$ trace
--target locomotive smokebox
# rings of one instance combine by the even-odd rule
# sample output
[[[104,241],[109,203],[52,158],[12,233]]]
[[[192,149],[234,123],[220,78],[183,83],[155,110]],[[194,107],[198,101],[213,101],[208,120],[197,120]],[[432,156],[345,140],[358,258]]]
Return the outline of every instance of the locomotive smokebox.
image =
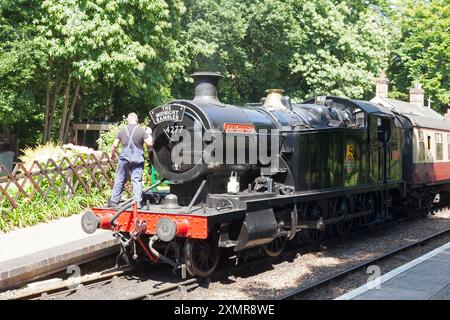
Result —
[[[212,103],[220,103],[218,96],[218,88],[217,90],[219,80],[224,77],[216,72],[207,72],[201,71],[203,72],[195,72],[190,76],[194,79],[195,93],[194,101],[198,101],[198,100],[211,102]]]

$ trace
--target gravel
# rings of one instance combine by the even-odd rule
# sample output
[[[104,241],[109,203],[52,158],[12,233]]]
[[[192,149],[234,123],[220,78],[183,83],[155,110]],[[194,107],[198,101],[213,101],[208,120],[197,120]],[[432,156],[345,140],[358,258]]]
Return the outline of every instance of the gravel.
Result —
[[[211,283],[207,288],[200,288],[182,298],[191,299],[275,299],[289,293],[298,288],[307,286],[346,269],[351,266],[375,257],[406,244],[414,242],[450,227],[450,211],[446,210],[423,218],[417,218],[363,234],[359,234],[348,239],[338,239],[326,244],[317,252],[310,252],[303,254],[299,254],[292,259],[274,265],[264,270],[255,270],[252,274],[234,275],[225,280]],[[304,299],[333,299],[367,282],[369,275],[362,271],[320,288],[299,298]],[[383,274],[441,245],[450,241],[450,236],[444,236],[427,244],[404,252],[378,264]]]

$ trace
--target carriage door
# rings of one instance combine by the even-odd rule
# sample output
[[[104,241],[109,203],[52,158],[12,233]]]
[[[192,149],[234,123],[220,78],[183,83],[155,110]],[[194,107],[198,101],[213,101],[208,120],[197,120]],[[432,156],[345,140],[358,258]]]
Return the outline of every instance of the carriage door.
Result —
[[[385,182],[390,179],[390,171],[391,138],[391,127],[392,119],[385,117],[380,117],[378,120],[378,140],[380,143],[380,150],[381,166],[383,182]]]
[[[370,181],[374,183],[380,181],[379,166],[379,145],[377,135],[378,122],[378,118],[373,115],[369,115],[369,124],[370,128],[369,141],[370,171],[369,175],[370,177]]]
[[[372,182],[385,182],[389,177],[389,162],[387,158],[389,154],[389,144],[391,137],[391,119],[386,117],[381,117],[373,115],[370,115],[370,133],[369,137],[370,167],[370,175]]]

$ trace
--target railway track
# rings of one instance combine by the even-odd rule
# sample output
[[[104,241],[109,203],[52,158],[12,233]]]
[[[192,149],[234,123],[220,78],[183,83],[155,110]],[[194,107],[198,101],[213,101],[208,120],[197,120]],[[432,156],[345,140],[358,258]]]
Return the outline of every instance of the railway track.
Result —
[[[369,266],[381,261],[392,257],[398,254],[416,247],[424,244],[430,241],[438,238],[444,235],[450,234],[450,228],[449,228],[422,239],[393,250],[371,259],[365,261],[333,275],[322,279],[310,285],[303,287],[299,287],[298,289],[291,292],[277,299],[278,300],[288,300],[297,299],[306,294],[310,292],[333,282],[334,281],[341,279],[353,273],[361,270]]]
[[[294,255],[301,254],[302,251],[307,252],[314,251],[313,247],[293,245],[290,249],[286,250],[280,256],[274,257],[262,257],[243,264],[234,265],[228,268],[219,270],[208,279],[202,279],[192,278],[175,282],[159,283],[155,283],[155,287],[142,290],[138,293],[126,296],[125,299],[130,300],[159,299],[163,299],[172,296],[177,293],[187,293],[200,286],[203,286],[210,281],[219,281],[233,274],[241,274],[249,271],[253,272],[263,265],[274,264],[285,260]],[[128,275],[132,275],[135,269],[129,268],[118,270],[112,270],[108,272],[102,273],[94,277],[81,280],[78,285],[68,289],[68,284],[64,283],[53,288],[40,290],[15,296],[11,299],[33,300],[46,299],[63,299],[72,295],[79,291],[93,289],[108,285],[119,279],[124,280]],[[450,233],[450,228],[394,250],[351,267],[334,275],[321,280],[305,287],[302,287],[280,298],[282,300],[293,299],[346,276],[351,273],[362,269],[377,262],[446,234]],[[384,229],[390,226],[394,226],[404,221],[410,220],[416,218],[401,218],[372,227],[370,230]],[[366,234],[369,230],[366,228],[360,228],[349,235],[351,238],[356,237]],[[336,237],[331,237],[326,239],[327,242],[333,241]]]
[[[117,270],[105,273],[85,280],[81,280],[73,287],[69,284],[64,282],[63,284],[53,287],[17,295],[11,298],[11,300],[54,300],[67,298],[67,297],[78,292],[102,287],[103,286],[109,285],[120,279],[125,280],[128,275],[132,275],[135,270],[131,268],[126,268],[128,269]],[[187,293],[200,285],[199,279],[192,278],[181,282],[162,284],[155,283],[156,288],[142,291],[135,295],[128,296],[124,299],[127,300],[162,299],[177,292]]]
[[[78,290],[82,287],[83,288],[87,288],[104,284],[109,282],[116,277],[121,276],[131,271],[128,267],[127,269],[119,269],[108,272],[103,273],[96,276],[81,280],[78,281],[77,285],[74,285],[67,283],[68,279],[61,284],[52,287],[36,290],[34,291],[16,295],[10,299],[13,300],[32,300],[49,299],[54,296],[65,294],[69,294]]]
[[[142,290],[138,293],[124,298],[126,300],[154,300],[163,299],[174,295],[178,293],[186,294],[200,286],[206,285],[210,282],[219,281],[227,277],[231,274],[252,270],[264,264],[270,264],[279,261],[285,257],[299,251],[294,249],[288,251],[281,256],[277,257],[266,257],[255,260],[248,263],[220,270],[207,279],[199,278],[190,278],[186,280],[177,281],[174,283],[155,283],[155,287]],[[73,288],[69,288],[64,284],[54,288],[41,290],[30,293],[15,296],[13,300],[43,300],[64,299],[80,291],[99,288],[110,284],[120,279],[124,280],[128,274],[132,274],[134,269],[126,269],[128,270],[115,271],[101,275],[101,276],[80,282],[79,285]],[[106,296],[109,293],[105,292]]]
[[[142,290],[137,290],[139,293],[124,297],[125,300],[154,300],[166,298],[178,293],[188,293],[200,286],[208,285],[209,282],[219,281],[233,274],[241,273],[256,270],[263,265],[267,265],[277,263],[290,256],[299,252],[298,247],[288,250],[278,257],[262,257],[246,263],[235,265],[230,262],[232,266],[219,270],[208,279],[198,278],[191,278],[170,283],[161,283],[155,282],[154,287]],[[43,300],[64,299],[78,292],[98,288],[112,284],[114,281],[125,280],[128,276],[132,276],[135,269],[130,268],[121,270],[115,270],[84,280],[80,280],[79,284],[69,289],[67,283],[62,283],[61,285],[50,288],[39,290],[14,296],[10,299],[17,300]],[[108,295],[107,289],[104,295]]]
[[[146,293],[140,294],[129,298],[128,300],[145,300],[162,299],[170,296],[177,292],[186,293],[200,286],[199,280],[195,278],[192,278],[185,281],[182,281],[178,283],[169,285],[159,289],[152,290]]]

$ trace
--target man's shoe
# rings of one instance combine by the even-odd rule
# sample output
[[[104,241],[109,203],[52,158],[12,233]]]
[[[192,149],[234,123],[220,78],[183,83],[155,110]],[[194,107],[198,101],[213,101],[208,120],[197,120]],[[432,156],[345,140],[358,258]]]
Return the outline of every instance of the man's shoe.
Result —
[[[136,206],[138,210],[142,209],[143,205],[142,207],[142,203],[137,203]]]
[[[108,200],[107,206],[110,207],[117,207],[118,205],[118,203],[116,202],[114,202],[110,200]]]

